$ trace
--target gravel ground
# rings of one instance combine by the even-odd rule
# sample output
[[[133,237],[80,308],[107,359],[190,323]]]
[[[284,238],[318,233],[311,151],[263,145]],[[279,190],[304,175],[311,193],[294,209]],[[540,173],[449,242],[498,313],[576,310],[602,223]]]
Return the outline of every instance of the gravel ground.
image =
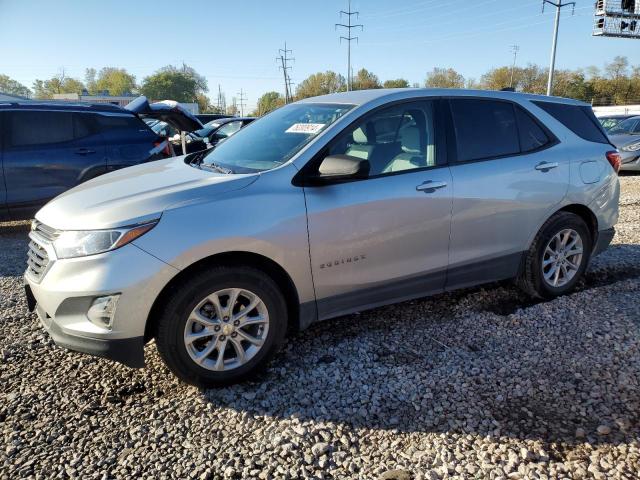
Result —
[[[547,303],[533,303],[508,284],[497,284],[383,308],[319,324],[294,337],[260,381],[223,389],[203,391],[178,383],[163,366],[153,344],[147,347],[148,368],[137,370],[56,348],[38,325],[35,315],[27,314],[22,290],[27,224],[6,224],[0,228],[0,378],[1,478],[267,478],[412,479],[459,478],[638,478],[640,467],[640,255],[640,176],[623,176],[621,218],[613,246],[594,261],[579,292]]]

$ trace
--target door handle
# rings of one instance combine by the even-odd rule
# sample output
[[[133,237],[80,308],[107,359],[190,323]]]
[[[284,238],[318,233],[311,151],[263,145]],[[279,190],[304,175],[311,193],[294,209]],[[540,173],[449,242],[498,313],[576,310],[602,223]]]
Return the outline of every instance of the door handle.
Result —
[[[541,162],[535,166],[535,169],[539,171],[546,172],[554,168],[556,168],[560,165],[556,162],[551,162],[553,163],[547,162]]]
[[[95,150],[93,150],[86,148],[78,148],[80,149],[76,149],[74,153],[78,154],[79,155],[84,155],[96,153]]]
[[[429,180],[415,187],[417,191],[421,191],[427,193],[432,193],[436,190],[447,186],[447,183],[442,181],[433,181]]]

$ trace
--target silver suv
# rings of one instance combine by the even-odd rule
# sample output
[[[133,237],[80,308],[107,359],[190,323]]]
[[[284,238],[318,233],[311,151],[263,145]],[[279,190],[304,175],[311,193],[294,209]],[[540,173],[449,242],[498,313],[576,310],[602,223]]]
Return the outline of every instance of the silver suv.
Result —
[[[228,384],[245,378],[268,363],[289,332],[307,328],[312,322],[461,287],[512,278],[530,295],[549,299],[573,290],[592,258],[610,244],[618,216],[619,185],[616,170],[620,161],[587,103],[506,92],[402,89],[349,92],[303,100],[283,107],[258,120],[212,150],[124,169],[92,180],[56,198],[37,213],[32,229],[25,280],[28,300],[57,344],[141,368],[144,363],[143,345],[153,338],[164,361],[181,380],[201,386]]]

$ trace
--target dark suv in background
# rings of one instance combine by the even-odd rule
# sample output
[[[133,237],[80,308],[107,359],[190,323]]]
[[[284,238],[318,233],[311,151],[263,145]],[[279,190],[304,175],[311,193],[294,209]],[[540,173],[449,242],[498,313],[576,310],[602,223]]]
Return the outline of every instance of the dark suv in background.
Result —
[[[136,114],[114,105],[67,104],[51,102],[27,102],[23,103],[0,103],[0,219],[23,219],[32,217],[35,212],[52,198],[80,183],[109,171],[164,157],[163,149],[167,142],[154,133]]]

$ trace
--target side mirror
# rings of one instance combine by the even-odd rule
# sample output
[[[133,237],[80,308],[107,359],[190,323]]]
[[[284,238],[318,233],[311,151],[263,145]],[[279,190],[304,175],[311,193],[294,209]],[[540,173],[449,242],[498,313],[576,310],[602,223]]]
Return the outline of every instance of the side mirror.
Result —
[[[368,178],[370,170],[370,163],[366,160],[347,155],[333,155],[325,157],[319,167],[317,175],[307,178],[307,183],[310,185],[320,186],[352,180]]]

